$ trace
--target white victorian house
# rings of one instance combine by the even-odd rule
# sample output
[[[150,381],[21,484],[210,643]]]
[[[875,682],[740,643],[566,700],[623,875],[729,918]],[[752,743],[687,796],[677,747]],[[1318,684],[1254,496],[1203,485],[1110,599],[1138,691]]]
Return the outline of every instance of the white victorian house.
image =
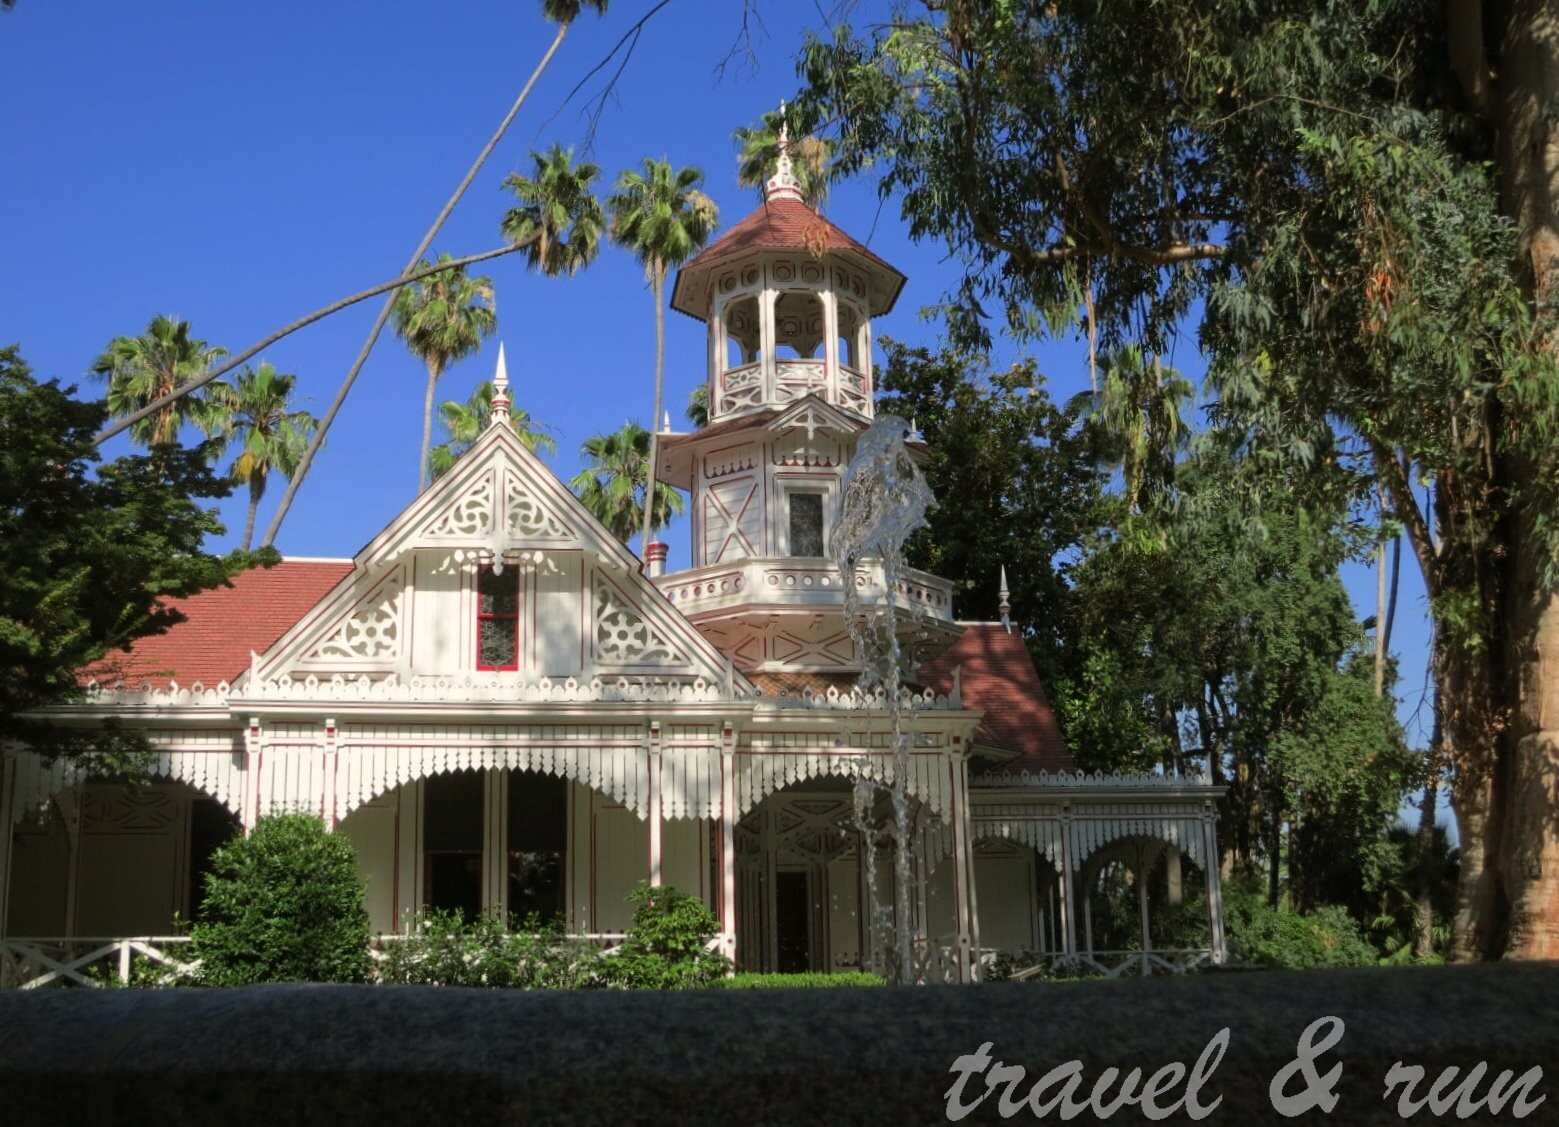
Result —
[[[350,560],[288,560],[179,603],[187,621],[115,658],[79,701],[48,710],[59,723],[94,724],[110,716],[145,733],[157,749],[154,785],[133,789],[10,746],[0,764],[0,971],[11,985],[73,980],[94,960],[128,967],[131,951],[167,948],[174,917],[198,913],[203,868],[216,844],[275,809],[313,810],[356,845],[373,926],[393,936],[419,906],[536,913],[609,945],[629,922],[625,896],[638,881],[665,882],[703,897],[721,921],[721,946],[745,970],[823,970],[870,967],[894,903],[893,868],[881,833],[861,831],[856,779],[890,782],[896,771],[884,701],[853,690],[858,666],[828,545],[844,470],[873,415],[872,320],[890,311],[904,277],[804,204],[783,160],[764,204],[680,270],[671,304],[708,326],[709,425],[659,440],[661,475],[691,495],[692,568],[662,575],[665,546],[651,545],[648,572],[512,434],[501,352],[492,425],[454,467]],[[861,560],[850,580],[863,607],[894,608],[909,657],[911,755],[904,785],[914,804],[910,921],[925,978],[966,981],[996,951],[1091,965],[1110,973],[1180,970],[1223,958],[1213,788],[1197,780],[1076,774],[1018,630],[1005,623],[959,623],[949,582],[913,571],[885,591],[880,566]],[[1165,944],[1156,921],[1199,885],[1206,906],[1196,942]],[[868,823],[889,822],[880,795]]]

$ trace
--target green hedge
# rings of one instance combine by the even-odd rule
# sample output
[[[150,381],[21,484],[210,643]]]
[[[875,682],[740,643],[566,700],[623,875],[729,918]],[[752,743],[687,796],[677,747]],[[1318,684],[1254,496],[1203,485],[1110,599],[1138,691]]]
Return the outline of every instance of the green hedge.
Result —
[[[785,974],[743,973],[715,981],[711,985],[717,988],[731,989],[878,986],[884,985],[884,979],[868,972],[853,971],[838,973],[809,972]]]
[[[212,854],[201,918],[191,929],[191,956],[200,962],[198,979],[204,985],[225,986],[272,982],[363,982],[370,970],[370,921],[363,904],[364,885],[358,875],[353,847],[345,834],[330,833],[319,816],[295,813],[261,818],[248,837],[236,836]]]

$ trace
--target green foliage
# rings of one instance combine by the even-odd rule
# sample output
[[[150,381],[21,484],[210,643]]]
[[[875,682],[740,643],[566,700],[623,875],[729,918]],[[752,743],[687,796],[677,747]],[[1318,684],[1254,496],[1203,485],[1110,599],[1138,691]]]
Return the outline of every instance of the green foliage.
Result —
[[[450,439],[433,447],[430,452],[431,477],[436,480],[453,468],[455,461],[471,447],[486,427],[492,410],[493,382],[489,380],[480,382],[465,404],[449,400],[440,405],[439,418]],[[556,453],[556,440],[550,432],[553,427],[534,421],[528,411],[511,404],[509,411],[509,424],[523,445],[531,451],[551,455]]]
[[[242,549],[247,551],[251,543],[257,510],[272,472],[290,480],[319,421],[306,411],[297,408],[293,397],[296,376],[277,373],[273,365],[264,361],[256,367],[245,367],[232,383],[217,380],[208,385],[200,402],[193,409],[201,426],[209,434],[216,435],[219,449],[238,448],[229,472],[233,482],[248,486],[249,500]]]
[[[1005,565],[1012,589],[1013,619],[1029,630],[1028,640],[1042,676],[1052,681],[1071,649],[1066,585],[1054,562],[1079,546],[1098,526],[1105,473],[1098,467],[1090,436],[1075,436],[1075,419],[1052,402],[1034,362],[1026,360],[1003,372],[993,372],[984,358],[910,347],[884,337],[887,364],[880,377],[877,412],[914,420],[929,449],[923,472],[939,504],[927,514],[928,527],[907,544],[907,563],[953,581],[955,613],[962,619],[991,621],[998,617],[999,570]]]
[[[329,832],[319,817],[298,813],[263,817],[247,837],[238,836],[216,850],[211,858],[201,919],[191,929],[191,954],[200,961],[200,982],[223,986],[270,982],[362,982],[369,975],[369,917],[363,905],[364,882],[358,877],[354,849],[346,835]]]
[[[232,486],[212,475],[203,452],[161,446],[154,457],[130,456],[93,468],[99,457],[90,439],[108,416],[102,402],[83,402],[55,382],[37,383],[15,347],[0,348],[0,568],[6,579],[0,587],[0,731],[49,754],[104,754],[104,769],[124,768],[145,741],[113,727],[67,729],[18,719],[16,713],[79,696],[78,671],[101,661],[99,680],[113,679],[111,652],[141,637],[162,632],[183,617],[159,601],[216,586],[253,561],[275,561],[275,553],[214,557],[201,550],[205,537],[223,532],[213,510],[203,509],[195,499],[224,497]]]
[[[528,919],[514,930],[507,929],[499,916],[491,912],[469,921],[459,912],[426,910],[418,914],[404,938],[386,943],[376,978],[384,983],[530,989],[567,989],[603,985],[606,980],[602,955],[586,942],[566,939],[559,928]]]
[[[584,468],[571,480],[570,485],[586,509],[606,526],[610,533],[626,545],[641,528],[649,464],[650,433],[631,420],[616,432],[591,437],[580,447]],[[681,492],[663,482],[657,482],[650,530],[662,527],[683,511],[684,502]]]
[[[504,238],[523,247],[528,265],[548,276],[572,275],[590,263],[597,254],[606,223],[603,207],[590,189],[600,174],[600,167],[590,162],[574,163],[573,150],[555,144],[547,154],[531,152],[535,175],[510,174],[502,185],[516,195],[517,205],[506,212],[499,228]]]
[[[718,979],[709,984],[717,988],[738,989],[794,988],[821,988],[879,986],[884,985],[884,981],[880,976],[866,972],[853,971],[836,973],[813,972],[784,974],[776,973],[741,973]]]
[[[708,950],[708,944],[719,932],[719,922],[701,899],[667,886],[653,887],[642,881],[628,897],[634,908],[632,923],[621,946],[607,958],[611,983],[616,986],[643,989],[673,989],[703,986],[723,977],[730,971],[730,962],[724,955]]]
[[[1339,511],[1407,536],[1428,592],[1436,645],[1431,663],[1446,718],[1464,835],[1481,839],[1485,865],[1464,875],[1465,955],[1492,956],[1546,932],[1544,892],[1524,881],[1525,858],[1551,845],[1551,786],[1513,745],[1544,726],[1531,685],[1550,680],[1529,640],[1550,610],[1559,562],[1559,389],[1551,299],[1559,269],[1544,247],[1554,218],[1544,162],[1549,118],[1539,111],[1556,71],[1550,56],[1526,51],[1546,33],[1542,18],[1523,6],[1374,0],[1154,0],[1042,5],[921,0],[858,32],[842,23],[804,47],[796,124],[828,131],[837,176],[871,167],[885,195],[895,195],[915,237],[945,242],[964,270],[945,303],[954,341],[983,345],[997,326],[1018,336],[1083,334],[1107,356],[1134,345],[1147,357],[1166,354],[1190,330],[1208,360],[1208,419],[1253,474],[1228,480],[1229,500],[1256,526],[1271,526],[1298,507],[1331,522]],[[1111,680],[1133,672],[1097,662],[1071,699],[1104,707],[1125,696]],[[1170,744],[1171,711],[1148,718]],[[1530,65],[1485,65],[1501,51]]]
[[[1276,909],[1269,906],[1259,886],[1251,882],[1230,882],[1224,889],[1224,913],[1226,932],[1231,955],[1236,961],[1267,968],[1290,969],[1376,965],[1380,955],[1363,936],[1356,921],[1337,905],[1321,905],[1306,913]]]
[[[91,371],[108,381],[107,403],[113,418],[124,417],[171,392],[227,355],[227,350],[192,337],[190,323],[159,315],[152,318],[146,331],[138,337],[117,336],[96,359]],[[201,412],[201,396],[184,396],[134,424],[130,430],[132,440],[149,448],[176,442],[179,424]]]

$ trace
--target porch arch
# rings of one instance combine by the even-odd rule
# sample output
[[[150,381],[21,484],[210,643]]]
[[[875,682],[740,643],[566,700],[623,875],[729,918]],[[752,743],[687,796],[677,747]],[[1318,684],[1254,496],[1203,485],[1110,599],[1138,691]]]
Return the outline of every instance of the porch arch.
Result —
[[[186,783],[196,791],[216,801],[237,818],[241,816],[243,791],[243,754],[240,735],[234,731],[226,740],[219,738],[196,748],[161,748],[153,752],[145,766],[146,775],[155,780]],[[9,754],[12,771],[11,797],[5,812],[4,827],[12,828],[26,811],[39,809],[59,793],[85,783],[112,777],[112,773],[94,770],[92,764],[62,759],[49,764],[37,752],[19,751]]]

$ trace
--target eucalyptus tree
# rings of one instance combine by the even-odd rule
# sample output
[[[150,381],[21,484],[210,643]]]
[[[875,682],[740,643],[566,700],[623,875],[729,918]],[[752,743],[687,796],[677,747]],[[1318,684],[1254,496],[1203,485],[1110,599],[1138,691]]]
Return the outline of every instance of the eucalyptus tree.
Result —
[[[433,479],[437,480],[451,469],[458,458],[470,448],[486,427],[492,411],[493,383],[489,380],[479,384],[465,403],[447,401],[440,405],[439,417],[450,439],[433,447],[430,453],[430,466]],[[533,420],[528,411],[511,405],[507,416],[510,425],[523,445],[532,452],[544,452],[550,455],[556,453],[556,442],[548,427]]]
[[[108,381],[107,400],[110,414],[122,418],[173,391],[178,385],[199,374],[226,355],[226,350],[192,337],[190,323],[157,314],[140,336],[116,336],[95,360],[91,371]],[[132,440],[152,448],[176,441],[179,425],[199,412],[198,405],[187,398],[170,402],[130,427]]]
[[[691,165],[675,171],[667,160],[644,159],[642,172],[628,169],[620,175],[606,204],[611,215],[611,238],[636,256],[643,267],[654,299],[656,346],[653,408],[647,462],[647,490],[656,494],[657,431],[662,415],[664,362],[664,293],[668,270],[684,262],[705,245],[718,220],[718,210],[713,200],[698,188],[704,178],[701,170]],[[648,506],[643,515],[643,545],[649,544],[653,514]]]
[[[419,464],[418,491],[429,482],[429,458],[436,383],[451,364],[477,352],[483,339],[497,328],[492,281],[487,276],[469,277],[462,268],[452,267],[402,289],[395,299],[394,315],[396,331],[405,341],[410,351],[422,360],[427,370]],[[439,264],[452,260],[448,255],[440,255]]]
[[[873,165],[884,191],[898,197],[914,237],[945,239],[964,269],[948,300],[951,328],[960,340],[988,340],[992,318],[1021,335],[1094,329],[1105,351],[1125,342],[1160,355],[1189,321],[1207,352],[1213,416],[1257,463],[1287,467],[1300,503],[1373,509],[1382,494],[1387,522],[1404,530],[1425,581],[1435,625],[1432,673],[1445,704],[1445,732],[1464,859],[1453,955],[1460,958],[1559,957],[1559,736],[1550,702],[1559,688],[1559,602],[1555,601],[1559,404],[1552,293],[1559,292],[1559,203],[1549,190],[1559,119],[1542,111],[1559,69],[1541,7],[1502,0],[1354,3],[1343,0],[1219,0],[1035,6],[923,0],[887,27],[815,38],[804,48],[800,122],[829,131],[839,174]],[[1260,520],[1268,474],[1231,481]]]
[[[652,437],[644,428],[630,421],[614,432],[593,436],[585,441],[581,448],[583,468],[569,483],[585,508],[626,546],[642,526],[652,531],[663,526],[683,511],[683,497],[675,488],[662,483],[653,487],[653,503],[646,519],[645,498],[650,488],[649,461]]]
[[[233,481],[248,487],[248,501],[242,550],[250,549],[258,508],[272,472],[290,479],[319,421],[310,413],[295,406],[295,375],[278,373],[270,362],[261,362],[257,367],[244,369],[231,384],[220,380],[210,385],[202,403],[200,423],[207,432],[216,436],[225,449],[236,446],[238,453],[229,471]]]

